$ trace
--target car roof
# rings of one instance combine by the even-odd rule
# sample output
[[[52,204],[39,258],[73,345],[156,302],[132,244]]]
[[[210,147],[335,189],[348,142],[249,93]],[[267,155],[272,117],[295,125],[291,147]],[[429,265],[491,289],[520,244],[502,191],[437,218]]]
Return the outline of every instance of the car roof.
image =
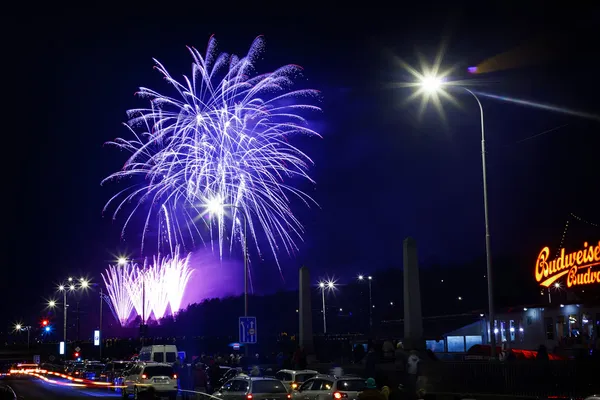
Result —
[[[145,367],[160,366],[171,367],[172,369],[173,365],[168,363],[149,362],[142,362],[141,365]]]
[[[275,381],[279,382],[279,379],[277,379],[272,377],[268,377],[250,376],[238,376],[234,378],[231,379],[241,379],[253,381],[263,380],[270,381]]]

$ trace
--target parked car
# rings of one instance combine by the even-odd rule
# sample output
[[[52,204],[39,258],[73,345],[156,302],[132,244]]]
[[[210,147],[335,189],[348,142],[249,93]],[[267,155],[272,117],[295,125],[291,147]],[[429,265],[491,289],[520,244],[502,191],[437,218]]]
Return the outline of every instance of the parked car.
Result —
[[[81,373],[81,378],[89,380],[94,380],[92,381],[100,380],[100,376],[106,365],[97,363],[92,363],[94,364],[89,364],[85,366]]]
[[[106,382],[110,382],[114,384],[116,380],[120,375],[126,368],[131,363],[126,361],[109,361],[105,366],[103,370],[100,374],[100,381]]]
[[[274,378],[260,377],[239,376],[225,383],[214,395],[223,400],[238,400],[242,398],[254,400],[290,400],[291,396],[283,383],[279,380]]]
[[[349,376],[336,377],[324,375],[319,375],[304,382],[292,395],[294,400],[357,400],[360,393],[364,390],[366,385],[365,380],[359,377]]]
[[[128,398],[129,394],[133,394],[135,398],[138,398],[139,393],[145,391],[151,386],[156,392],[157,397],[167,397],[172,400],[176,399],[178,391],[178,387],[177,376],[172,365],[165,363],[152,363],[142,362],[137,364],[128,371],[128,375],[124,379],[122,391],[123,398]]]
[[[279,371],[275,375],[275,377],[283,382],[288,390],[295,390],[303,383],[309,379],[314,377],[319,374],[318,371],[310,370],[292,370],[284,369]]]

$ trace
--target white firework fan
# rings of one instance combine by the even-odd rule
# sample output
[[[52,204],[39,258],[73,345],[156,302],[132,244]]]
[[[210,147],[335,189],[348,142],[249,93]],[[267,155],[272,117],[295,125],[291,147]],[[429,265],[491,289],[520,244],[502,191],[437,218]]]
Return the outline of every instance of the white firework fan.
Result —
[[[189,266],[189,262],[191,254],[189,254],[184,258],[180,258],[179,252],[179,248],[177,248],[174,254],[166,263],[167,267],[166,268],[165,284],[167,288],[169,302],[172,314],[176,313],[180,310],[183,297],[186,288],[193,271]]]
[[[127,322],[133,309],[133,302],[129,292],[133,272],[130,263],[123,266],[109,266],[105,273],[101,275],[105,284],[112,311],[115,317],[121,326],[124,326]]]

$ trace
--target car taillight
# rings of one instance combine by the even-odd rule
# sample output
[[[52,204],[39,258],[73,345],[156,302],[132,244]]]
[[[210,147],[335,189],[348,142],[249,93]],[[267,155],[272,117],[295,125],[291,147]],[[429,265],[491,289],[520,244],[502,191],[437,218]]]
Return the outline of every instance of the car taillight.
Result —
[[[147,379],[147,375],[146,374],[142,374],[141,377],[143,379]]]
[[[291,394],[287,394],[287,399],[291,399],[292,398]]]
[[[173,374],[173,378],[171,379],[177,379],[178,378],[177,374]]]
[[[247,400],[252,400],[253,399],[253,395],[252,394],[248,394],[247,396]]]
[[[347,398],[348,397],[347,393],[335,392],[334,394],[333,392],[333,397],[335,400],[339,400],[343,398]]]

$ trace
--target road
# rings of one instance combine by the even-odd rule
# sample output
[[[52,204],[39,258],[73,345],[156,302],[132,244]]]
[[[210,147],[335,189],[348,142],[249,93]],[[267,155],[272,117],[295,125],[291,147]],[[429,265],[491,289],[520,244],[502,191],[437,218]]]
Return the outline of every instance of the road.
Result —
[[[31,378],[11,379],[9,378],[0,380],[0,385],[6,385],[11,387],[17,395],[19,400],[29,400],[46,399],[50,400],[59,399],[89,399],[93,397],[120,398],[120,393],[116,393],[104,388],[91,388],[93,389],[64,386],[45,382],[36,378]]]

